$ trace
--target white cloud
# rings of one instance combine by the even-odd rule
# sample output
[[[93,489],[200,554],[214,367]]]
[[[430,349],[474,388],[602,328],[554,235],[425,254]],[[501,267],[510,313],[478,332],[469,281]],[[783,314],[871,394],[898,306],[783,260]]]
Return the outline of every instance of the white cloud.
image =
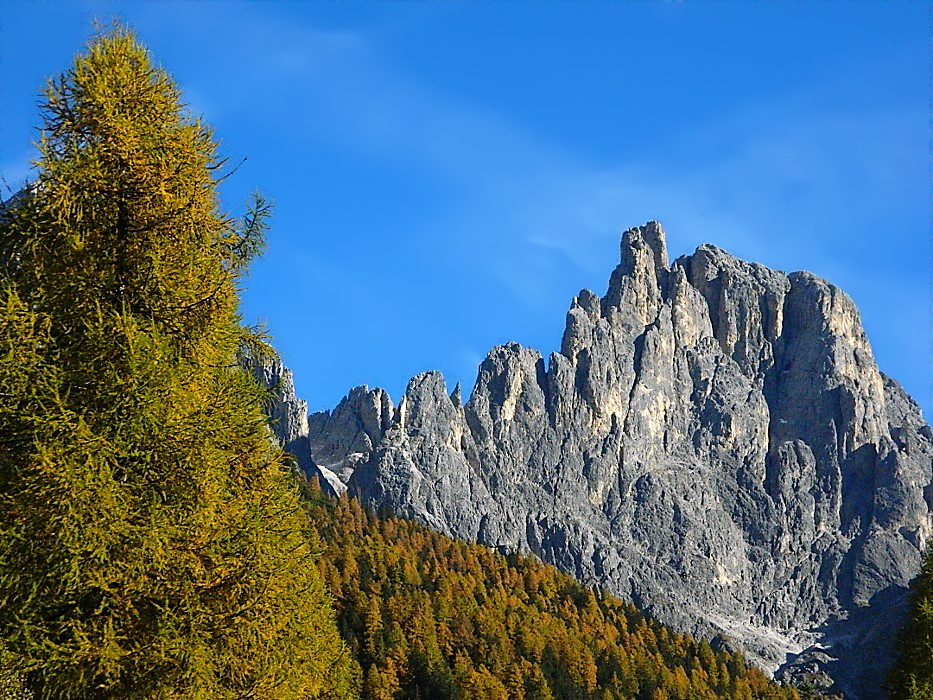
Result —
[[[488,108],[427,89],[395,67],[370,34],[331,32],[256,17],[244,52],[245,68],[227,75],[227,85],[191,86],[222,113],[250,119],[257,129],[288,133],[298,159],[302,148],[317,144],[413,167],[455,191],[454,203],[409,234],[430,241],[436,261],[449,261],[462,279],[493,283],[526,308],[554,303],[554,290],[574,278],[600,292],[617,257],[618,234],[625,228],[658,218],[668,230],[671,255],[685,254],[702,242],[712,242],[740,256],[785,269],[807,268],[866,296],[851,286],[870,275],[897,280],[906,261],[928,256],[923,232],[896,227],[883,231],[883,245],[872,245],[870,229],[885,218],[878,208],[890,207],[892,220],[902,221],[915,193],[905,191],[919,167],[925,171],[925,151],[918,153],[911,125],[924,116],[881,105],[874,112],[840,113],[817,105],[811,87],[743,107],[713,123],[684,126],[649,158],[599,167],[561,144],[547,143]],[[891,284],[885,301],[908,308],[910,288]],[[906,338],[906,331],[873,320],[874,326]],[[231,26],[222,41],[234,41],[238,28]],[[864,252],[849,243],[854,239],[875,249]]]

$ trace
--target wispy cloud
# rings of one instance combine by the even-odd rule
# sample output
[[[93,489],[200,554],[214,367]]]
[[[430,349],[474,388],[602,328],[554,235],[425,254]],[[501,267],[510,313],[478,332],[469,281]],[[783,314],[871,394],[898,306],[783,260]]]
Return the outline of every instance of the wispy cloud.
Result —
[[[378,34],[324,30],[284,21],[249,7],[250,40],[235,68],[220,76],[213,65],[186,87],[197,103],[209,105],[213,115],[244,121],[269,133],[270,149],[288,144],[287,156],[300,163],[306,148],[322,146],[390,163],[404,163],[457,195],[405,234],[432,259],[469,283],[494,285],[515,306],[531,308],[566,304],[568,291],[587,284],[600,292],[617,253],[618,235],[623,228],[656,218],[666,225],[672,254],[688,253],[701,242],[712,242],[738,255],[786,269],[808,268],[845,286],[862,302],[869,326],[903,343],[921,344],[879,311],[860,282],[870,275],[887,286],[884,303],[908,309],[925,277],[926,243],[922,231],[910,230],[903,213],[915,199],[916,171],[926,172],[926,143],[918,150],[912,125],[926,117],[895,106],[854,113],[836,112],[808,86],[742,106],[710,123],[684,125],[649,157],[600,165],[563,144],[543,141],[523,126],[486,107],[422,86],[381,51]],[[242,21],[217,26],[214,40],[231,45],[241,40]],[[883,241],[872,244],[871,228],[876,226]],[[873,248],[867,251],[851,245],[852,237]]]
[[[266,99],[255,104],[257,118],[280,124],[285,112],[305,139],[339,139],[344,147],[410,161],[462,187],[460,205],[450,212],[452,227],[470,227],[475,236],[559,249],[579,266],[594,266],[593,243],[617,236],[620,228],[653,217],[667,220],[673,236],[699,240],[713,235],[724,247],[786,259],[785,241],[800,237],[808,254],[835,247],[871,204],[852,201],[853,189],[868,189],[887,199],[896,198],[905,170],[917,166],[918,158],[902,126],[918,116],[892,110],[858,115],[808,112],[806,94],[780,96],[771,102],[750,106],[722,121],[688,128],[675,137],[682,149],[648,161],[627,162],[600,169],[555,144],[543,143],[527,135],[522,128],[483,108],[427,91],[395,70],[364,35],[275,27],[264,34],[271,44],[256,72],[272,83],[268,92],[277,99],[287,94],[287,105]],[[694,159],[694,151],[715,149],[711,156]],[[692,232],[675,233],[681,224]],[[292,85],[286,93],[274,86]]]

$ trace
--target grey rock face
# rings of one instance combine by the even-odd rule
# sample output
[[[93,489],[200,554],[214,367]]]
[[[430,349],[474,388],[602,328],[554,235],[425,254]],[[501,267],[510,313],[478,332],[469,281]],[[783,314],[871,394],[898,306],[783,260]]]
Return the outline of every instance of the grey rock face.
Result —
[[[531,551],[587,583],[604,586],[676,628],[708,637],[721,636],[768,670],[787,678],[825,678],[853,700],[883,697],[879,686],[910,579],[917,574],[933,522],[933,437],[916,404],[877,367],[854,304],[841,290],[807,272],[783,273],[740,260],[710,245],[669,264],[662,226],[654,222],[624,233],[620,261],[602,298],[584,289],[572,302],[560,351],[545,360],[536,352],[513,343],[493,349],[481,365],[474,392],[463,406],[458,387],[450,397],[438,372],[415,376],[397,407],[382,390],[354,389],[334,411],[310,416],[310,447],[315,462],[363,501],[422,521],[450,535],[502,548]]]
[[[296,396],[292,373],[270,348],[262,353],[243,345],[240,350],[238,359],[241,366],[253,375],[260,385],[268,389],[271,393],[270,402],[264,407],[274,435],[284,449],[295,457],[298,467],[308,474],[316,473],[317,468],[311,456],[308,434],[308,412],[307,403]]]

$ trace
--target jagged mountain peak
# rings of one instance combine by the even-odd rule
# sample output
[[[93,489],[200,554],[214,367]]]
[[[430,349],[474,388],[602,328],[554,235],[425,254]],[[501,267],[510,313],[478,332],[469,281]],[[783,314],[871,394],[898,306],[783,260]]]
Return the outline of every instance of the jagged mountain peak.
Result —
[[[817,664],[825,680],[854,700],[881,697],[880,682],[893,626],[932,529],[933,440],[917,405],[878,368],[853,301],[838,288],[808,272],[785,273],[739,259],[710,244],[669,262],[662,225],[653,221],[623,233],[619,260],[603,297],[583,289],[570,304],[560,351],[545,360],[538,351],[511,342],[492,349],[482,363],[468,402],[449,394],[441,373],[429,372],[414,377],[397,407],[381,389],[356,388],[331,412],[312,414],[309,425],[311,455],[335,490],[346,488],[366,502],[424,522],[454,536],[501,548],[529,550],[581,579],[631,599],[664,622],[699,635],[724,637],[767,669],[793,676],[796,669]]]

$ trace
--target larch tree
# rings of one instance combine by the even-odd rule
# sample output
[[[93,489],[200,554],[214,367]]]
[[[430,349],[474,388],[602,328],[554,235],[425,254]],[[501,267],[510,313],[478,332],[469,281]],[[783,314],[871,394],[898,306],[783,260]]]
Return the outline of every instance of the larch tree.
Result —
[[[889,679],[889,688],[892,700],[927,700],[933,697],[933,550],[929,550],[920,574],[912,585],[912,603],[908,620],[899,634],[899,658]]]
[[[37,698],[339,698],[355,696],[358,670],[340,639],[288,458],[272,444],[262,410],[263,392],[234,361],[239,346],[257,342],[238,317],[238,284],[250,258],[260,249],[267,207],[260,199],[240,222],[220,212],[217,190],[222,165],[210,129],[188,113],[170,76],[153,62],[130,30],[118,27],[96,36],[63,75],[50,81],[42,104],[43,124],[35,182],[0,211],[0,646]]]

